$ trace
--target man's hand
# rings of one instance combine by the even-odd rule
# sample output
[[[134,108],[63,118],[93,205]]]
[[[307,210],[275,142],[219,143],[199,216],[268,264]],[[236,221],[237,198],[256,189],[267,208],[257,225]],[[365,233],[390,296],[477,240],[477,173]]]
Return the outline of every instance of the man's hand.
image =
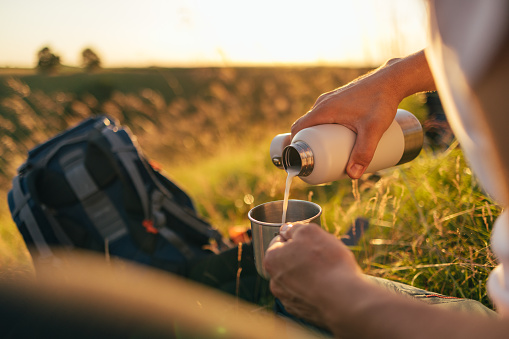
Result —
[[[311,110],[294,123],[291,130],[293,136],[299,131],[305,128],[321,124],[342,124],[357,134],[357,138],[348,163],[346,169],[349,176],[354,179],[359,178],[368,166],[372,159],[378,143],[383,134],[391,124],[396,113],[399,101],[390,99],[385,93],[386,89],[379,85],[377,79],[371,78],[380,78],[379,74],[373,73],[364,78],[332,91],[322,94],[317,100]]]
[[[361,272],[351,252],[339,239],[325,231],[315,224],[287,224],[282,226],[280,235],[274,239],[267,251],[263,265],[271,277],[270,286],[272,292],[283,304],[288,312],[298,317],[325,328],[329,327],[327,323],[329,318],[343,317],[343,315],[337,312],[338,308],[347,311],[352,293],[351,286],[362,280]],[[341,300],[340,304],[330,305],[327,299]],[[327,292],[336,294],[336,296],[328,298]],[[331,286],[335,287],[333,292]]]
[[[394,119],[399,103],[408,95],[423,91],[430,91],[436,89],[423,50],[403,59],[392,59],[376,70],[344,86],[321,95],[316,101],[311,110],[294,123],[291,130],[293,136],[302,129],[321,124],[341,124],[358,134],[346,169],[347,173],[351,178],[356,179],[362,175],[372,159],[379,141]]]

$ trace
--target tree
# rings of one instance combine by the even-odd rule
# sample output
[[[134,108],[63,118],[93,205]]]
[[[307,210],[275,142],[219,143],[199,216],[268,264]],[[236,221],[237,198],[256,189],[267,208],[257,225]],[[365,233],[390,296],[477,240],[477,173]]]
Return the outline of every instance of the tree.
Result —
[[[41,71],[46,73],[50,73],[56,71],[57,67],[60,66],[60,57],[52,53],[52,52],[49,47],[43,47],[38,53],[38,61],[37,68]]]
[[[100,68],[101,66],[101,61],[99,57],[92,49],[88,48],[87,48],[82,51],[82,66],[88,71],[92,71]]]

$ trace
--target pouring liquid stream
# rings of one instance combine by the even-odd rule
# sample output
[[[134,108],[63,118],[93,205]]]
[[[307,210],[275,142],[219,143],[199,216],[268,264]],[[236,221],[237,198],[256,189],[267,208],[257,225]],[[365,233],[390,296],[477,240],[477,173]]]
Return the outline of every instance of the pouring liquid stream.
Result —
[[[293,178],[298,175],[299,171],[300,170],[296,169],[289,168],[287,171],[287,176],[285,189],[283,205],[282,221],[282,225],[286,223],[286,218],[288,206],[289,194],[292,181]]]

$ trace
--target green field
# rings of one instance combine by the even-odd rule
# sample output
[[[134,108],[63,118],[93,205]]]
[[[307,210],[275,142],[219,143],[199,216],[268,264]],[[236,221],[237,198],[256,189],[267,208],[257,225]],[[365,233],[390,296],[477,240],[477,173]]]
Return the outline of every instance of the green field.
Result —
[[[30,73],[0,72],[0,223],[0,263],[4,275],[31,271],[30,260],[8,212],[5,198],[16,169],[24,160],[27,150],[58,132],[91,115],[107,113],[132,129],[147,157],[160,163],[168,174],[193,197],[201,214],[226,234],[228,227],[239,225],[248,227],[247,212],[257,204],[282,198],[286,175],[271,164],[268,153],[271,138],[276,134],[289,131],[291,123],[310,108],[318,96],[355,78],[366,69],[318,68],[200,68],[111,70],[90,74],[78,72],[52,76],[46,76]],[[500,208],[481,192],[456,143],[436,148],[426,143],[421,155],[411,163],[353,181],[345,180],[322,186],[310,186],[296,179],[290,197],[297,199],[311,199],[324,208],[323,226],[340,238],[358,217],[368,218],[372,227],[353,250],[366,273],[393,279],[449,295],[474,298],[490,306],[485,289],[486,277],[495,264],[489,245],[489,235],[494,218],[500,213]],[[400,106],[415,113],[427,127],[427,111],[422,94],[404,99]]]

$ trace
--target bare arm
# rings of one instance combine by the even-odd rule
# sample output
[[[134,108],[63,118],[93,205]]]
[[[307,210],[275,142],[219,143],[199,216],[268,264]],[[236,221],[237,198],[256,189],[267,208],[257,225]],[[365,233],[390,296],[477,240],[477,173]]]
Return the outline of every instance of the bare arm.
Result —
[[[317,100],[311,110],[295,122],[292,128],[292,136],[304,128],[320,124],[333,123],[342,124],[356,132],[358,136],[347,167],[347,172],[351,178],[360,178],[372,158],[379,140],[394,119],[398,105],[405,97],[418,92],[435,90],[435,84],[423,51],[421,51],[404,58],[391,60],[376,70],[342,87],[321,95]]]
[[[280,237],[276,239],[267,252],[264,264],[271,277],[270,286],[274,295],[280,299],[290,313],[331,330],[338,338],[448,338],[506,338],[509,332],[509,321],[495,318],[486,318],[446,311],[414,300],[390,293],[365,279],[352,254],[337,238],[315,225],[296,224],[292,227],[283,226]],[[351,177],[359,177],[371,159],[379,139],[393,119],[399,102],[409,94],[436,89],[423,51],[403,59],[393,60],[382,67],[350,84],[321,96],[310,111],[295,123],[292,129],[293,134],[303,128],[322,123],[340,123],[357,132],[358,138],[347,169]],[[353,168],[355,164],[361,165],[360,172]]]
[[[430,339],[507,338],[509,331],[509,322],[500,319],[477,316],[443,310],[387,291],[371,283],[365,279],[356,263],[352,254],[337,238],[315,225],[297,224],[292,227],[284,226],[279,239],[274,242],[267,252],[264,264],[271,277],[270,286],[274,295],[280,299],[290,313],[330,329],[339,338],[423,338]]]

